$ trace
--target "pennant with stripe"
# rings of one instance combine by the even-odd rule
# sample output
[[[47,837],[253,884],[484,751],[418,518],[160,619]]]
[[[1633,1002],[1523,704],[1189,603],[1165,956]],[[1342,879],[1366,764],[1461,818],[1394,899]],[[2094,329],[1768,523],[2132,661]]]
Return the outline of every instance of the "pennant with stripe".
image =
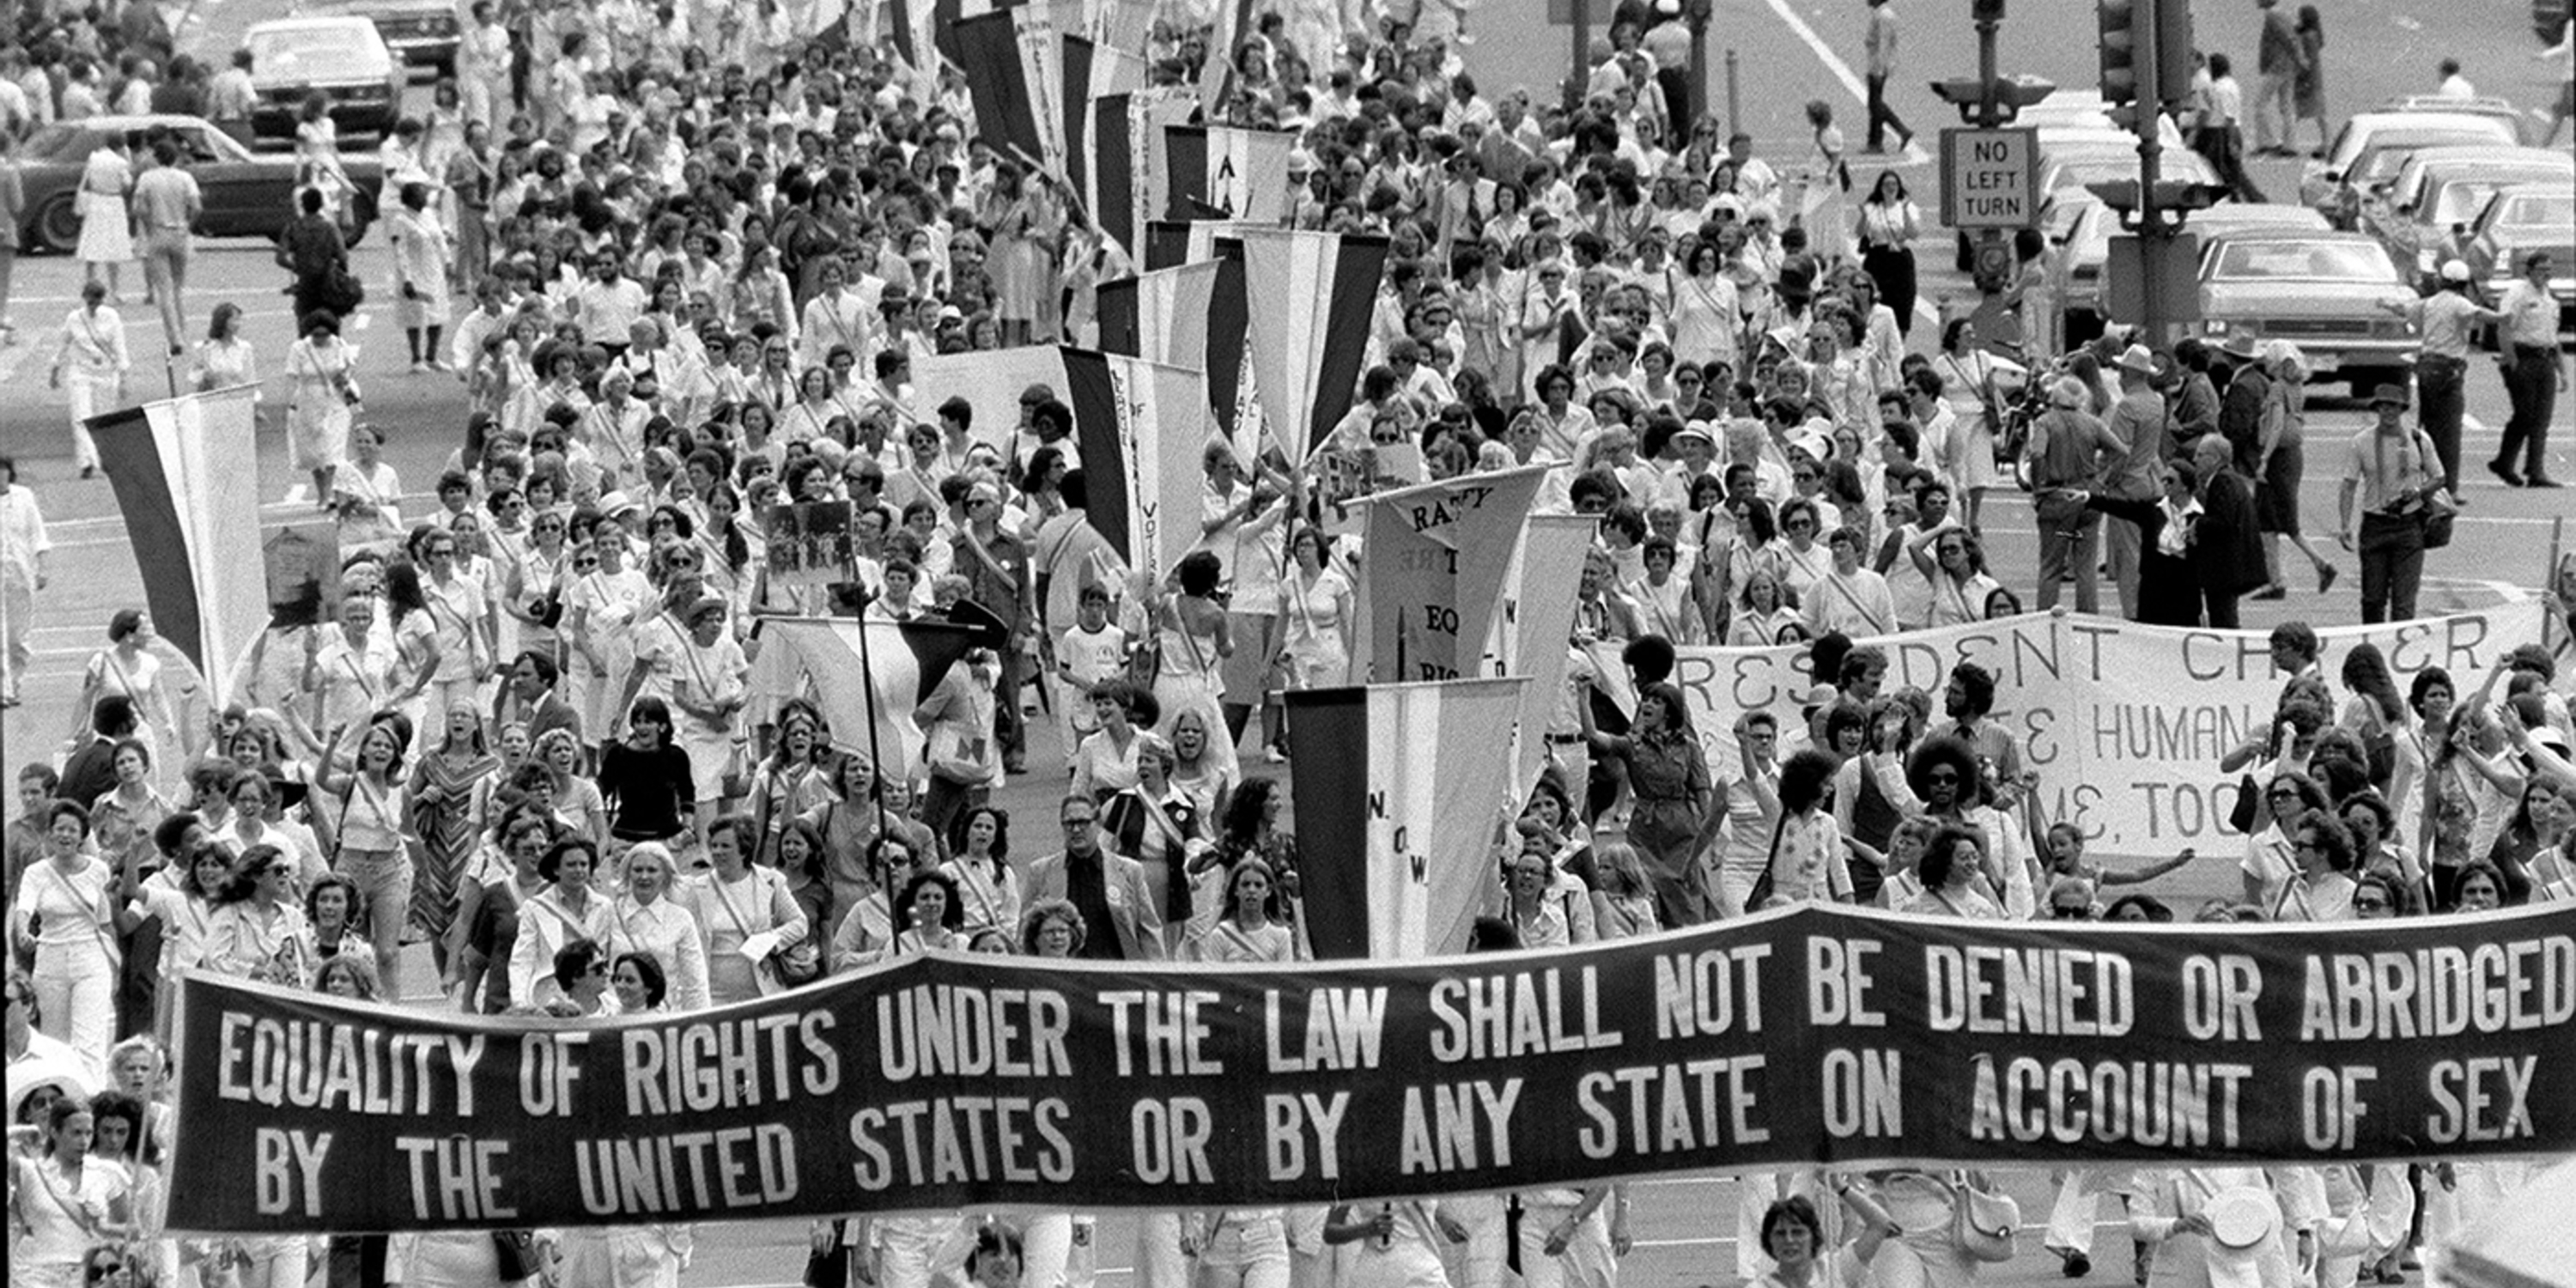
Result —
[[[1026,5],[960,18],[953,26],[959,52],[956,60],[966,78],[979,138],[1028,162],[1062,173],[1064,149],[1061,47],[1045,9]]]
[[[1209,339],[1208,321],[1222,263],[1212,259],[1104,282],[1097,287],[1102,350],[1174,365],[1206,370]]]
[[[992,644],[984,625],[934,621],[900,622],[841,618],[756,618],[753,632],[763,643],[754,662],[753,692],[805,697],[816,704],[836,741],[871,755],[881,776],[917,781],[922,777],[924,735],[914,715],[951,668],[972,648]]]
[[[1492,473],[1477,473],[1377,494],[1369,498],[1355,633],[1363,647],[1354,656],[1355,672],[1394,681],[1449,679],[1476,672],[1495,622],[1513,557],[1548,466],[1541,464]]]
[[[1088,37],[1068,34],[1062,37],[1059,118],[1063,135],[1063,174],[1073,192],[1083,194],[1090,192],[1090,103],[1095,91],[1093,83],[1096,48]]]
[[[1317,959],[1406,959],[1462,952],[1477,912],[1488,906],[1495,881],[1494,848],[1511,798],[1503,762],[1526,678],[1506,677],[1288,692],[1286,696],[1302,902],[1312,947]]]
[[[1212,424],[1203,372],[1131,356],[1068,347],[1061,349],[1067,401],[1074,411],[1075,432],[1087,487],[1089,521],[1130,566],[1163,574],[1200,541],[1196,523],[1202,485],[1198,461]]]
[[[1224,218],[1276,226],[1286,217],[1288,164],[1295,142],[1289,133],[1227,126],[1173,125],[1164,128],[1166,161],[1162,213],[1170,219]]]
[[[1245,227],[1239,234],[1245,246],[1246,297],[1262,302],[1249,316],[1250,354],[1269,424],[1291,454],[1300,458],[1321,444],[1351,406],[1362,369],[1371,320],[1388,251],[1386,237]]]
[[[1598,534],[1598,521],[1589,515],[1533,515],[1528,518],[1509,571],[1486,657],[1488,674],[1526,676],[1531,683],[1523,692],[1515,739],[1512,809],[1516,814],[1547,760],[1546,733],[1567,671],[1577,598],[1567,590],[1579,584],[1585,559]]]
[[[270,606],[258,511],[259,484],[255,432],[255,386],[244,385],[124,408],[88,420],[144,581],[145,599],[157,629],[207,678],[212,706],[219,710],[231,701],[234,672],[268,624]]]
[[[1219,430],[1234,445],[1238,463],[1248,467],[1260,456],[1266,431],[1257,401],[1257,390],[1246,361],[1248,319],[1243,246],[1240,238],[1221,236],[1215,239],[1218,270],[1207,316],[1206,372]]]

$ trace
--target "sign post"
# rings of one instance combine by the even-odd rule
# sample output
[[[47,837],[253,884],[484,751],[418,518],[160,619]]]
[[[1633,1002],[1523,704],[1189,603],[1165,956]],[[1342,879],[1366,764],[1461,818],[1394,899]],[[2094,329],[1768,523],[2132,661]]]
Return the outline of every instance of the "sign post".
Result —
[[[2026,75],[2007,78],[1998,72],[1998,35],[2005,8],[2003,0],[1976,0],[1971,13],[1978,32],[1979,72],[1975,78],[1935,81],[1933,92],[1959,109],[1963,119],[1977,128],[1943,131],[1944,209],[1964,241],[1976,229],[1970,264],[1978,290],[1991,296],[2007,287],[2013,266],[2009,232],[2037,225],[2037,208],[2035,131],[2005,130],[2020,108],[2043,100],[2056,88],[2051,81]],[[1963,159],[1979,167],[1980,183],[1963,185],[1951,168]],[[1978,222],[1961,223],[1958,215],[1973,204],[1986,212]],[[2003,219],[1998,212],[2016,205],[2009,197],[2018,192],[2018,219]],[[2017,148],[2019,177],[2008,176]],[[2004,140],[2007,135],[2019,136],[2017,142]]]
[[[2029,128],[1947,128],[1940,132],[1944,219],[1954,228],[2015,230],[2036,225],[2038,217],[2037,160],[2037,130]]]

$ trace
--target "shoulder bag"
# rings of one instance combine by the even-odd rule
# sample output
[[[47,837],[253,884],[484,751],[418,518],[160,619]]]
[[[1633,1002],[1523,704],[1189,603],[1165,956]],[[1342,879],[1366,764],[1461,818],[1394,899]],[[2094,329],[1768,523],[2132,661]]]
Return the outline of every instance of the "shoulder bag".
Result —
[[[2444,548],[2453,541],[2457,504],[2446,487],[2436,486],[2425,494],[2422,545],[2427,550]],[[2438,454],[2428,435],[2419,426],[2414,436],[2420,468],[2437,479],[2441,477]]]
[[[1958,1247],[1976,1260],[1993,1263],[2006,1263],[2014,1260],[2016,1235],[2022,1217],[2016,1201],[2002,1193],[1980,1190],[1961,1173],[1953,1185],[1952,1238]]]

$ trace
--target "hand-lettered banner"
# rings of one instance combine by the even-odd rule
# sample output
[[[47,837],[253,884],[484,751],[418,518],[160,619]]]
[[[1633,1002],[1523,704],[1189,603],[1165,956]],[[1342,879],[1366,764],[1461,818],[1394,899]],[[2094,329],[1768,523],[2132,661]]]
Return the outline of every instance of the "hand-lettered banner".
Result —
[[[2236,778],[2217,769],[2222,756],[2269,727],[2288,677],[2274,670],[2264,632],[2177,629],[2084,615],[2031,615],[1860,641],[1888,655],[1883,694],[1914,686],[1932,695],[1937,725],[1950,672],[1960,662],[1975,661],[1997,680],[1992,722],[2014,735],[2027,766],[2043,775],[2040,803],[2048,819],[2071,821],[2086,830],[2089,851],[2103,857],[2151,858],[2237,834],[2225,824],[2235,800]],[[1805,645],[1764,648],[1683,647],[1672,680],[1682,689],[1714,773],[1740,775],[1732,728],[1741,712],[1767,709],[1787,724],[1802,722],[1800,703],[1811,686]],[[2344,652],[2365,639],[2383,650],[2402,695],[2418,670],[2439,665],[2465,693],[2512,647],[2541,638],[2542,606],[2534,601],[2441,618],[2321,630],[2323,674],[2338,675]],[[1617,643],[1593,650],[1603,689],[1625,710],[1634,705]]]
[[[1673,1172],[1889,1164],[2291,1163],[2562,1152],[2576,1148],[2576,903],[2488,915],[2336,926],[2117,927],[1967,922],[1818,906],[1582,949],[1411,962],[1162,967],[933,955],[712,1011],[583,1023],[429,1015],[194,974],[179,989],[177,1175],[228,1179],[173,1188],[171,1230],[246,1233],[605,1224],[1019,1206],[1053,1209],[1246,1207],[1528,1188]]]

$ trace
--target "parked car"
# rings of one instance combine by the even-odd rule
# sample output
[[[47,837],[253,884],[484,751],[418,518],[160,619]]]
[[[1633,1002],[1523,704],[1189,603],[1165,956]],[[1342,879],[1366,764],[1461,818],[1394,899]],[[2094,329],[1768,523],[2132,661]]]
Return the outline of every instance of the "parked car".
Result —
[[[2260,338],[2282,338],[2299,345],[2314,378],[2347,380],[2356,396],[2365,396],[2377,384],[2409,380],[2417,342],[2414,326],[2382,306],[2416,300],[2379,243],[2362,234],[2342,232],[2249,231],[2218,236],[2204,244],[2198,273],[2201,325],[2212,339],[2244,327]]]
[[[2456,145],[2510,146],[2519,143],[2515,123],[2484,114],[2450,111],[2361,112],[2348,119],[2323,158],[2305,162],[2300,187],[2300,202],[2322,212],[2336,228],[2350,230],[2356,226],[2363,196],[2373,184],[2390,179],[2411,153],[2429,147]]]
[[[203,118],[174,115],[99,116],[39,126],[20,147],[18,156],[25,199],[20,244],[68,254],[77,246],[81,222],[73,203],[87,158],[108,138],[126,134],[169,135],[180,144],[183,165],[199,183],[205,208],[195,230],[204,237],[276,237],[296,212],[296,169],[291,156],[253,153]],[[380,184],[381,168],[373,158],[349,158],[343,163],[361,196],[343,219],[345,238],[355,245],[374,216],[371,195]]]
[[[2039,185],[2044,196],[2068,189],[2082,189],[2094,184],[2123,180],[2137,181],[2141,173],[2133,136],[2122,142],[2086,142],[2053,149],[2043,147],[2039,171]],[[2219,181],[2213,169],[2202,155],[2185,149],[2166,149],[2160,158],[2160,175],[2163,181],[2215,184]]]
[[[2483,283],[2493,300],[2521,276],[2522,261],[2531,251],[2547,251],[2553,266],[2550,288],[2560,305],[2559,332],[2563,343],[2576,338],[2576,189],[2563,180],[2510,186],[2497,191],[2474,219],[2466,257],[2475,282]]]
[[[285,18],[251,25],[242,43],[252,54],[252,82],[257,96],[252,119],[254,137],[292,139],[303,103],[315,92],[325,97],[329,117],[343,136],[359,134],[380,136],[391,131],[399,115],[405,71],[370,20],[354,16]]]
[[[2097,201],[2079,207],[2062,249],[2065,273],[2062,295],[2068,346],[2099,336],[2108,320],[2102,299],[2111,241],[2120,232],[2118,213]],[[2322,233],[2331,231],[2322,215],[2305,207],[2283,203],[2224,203],[2189,215],[2184,231],[2204,241],[2237,233],[2263,231]]]
[[[389,48],[410,67],[432,67],[441,75],[454,75],[455,54],[461,38],[458,5],[448,0],[300,0],[294,11],[300,15],[363,17],[371,21]]]
[[[2424,149],[2415,153],[2382,190],[2366,196],[2360,216],[2361,229],[2377,238],[2402,270],[2427,289],[2435,282],[2440,263],[2468,240],[2470,225],[2497,190],[2516,183],[2556,181],[2562,188],[2576,188],[2576,156],[2534,148],[2463,146]]]

